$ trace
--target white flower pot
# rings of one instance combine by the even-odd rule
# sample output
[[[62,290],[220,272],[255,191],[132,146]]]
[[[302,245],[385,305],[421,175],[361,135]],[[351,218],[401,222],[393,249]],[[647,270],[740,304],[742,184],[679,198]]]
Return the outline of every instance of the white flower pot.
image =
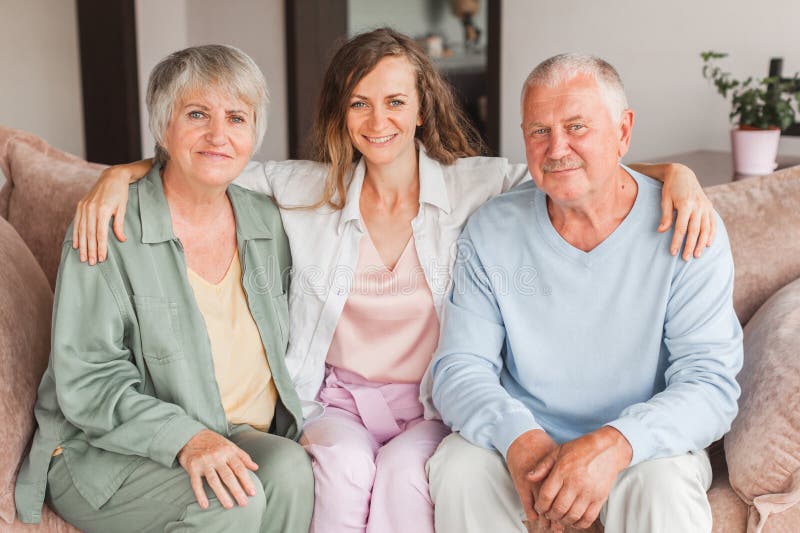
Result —
[[[749,130],[733,129],[731,133],[732,150],[735,174],[754,175],[763,175],[771,173],[777,166],[776,159],[780,137],[780,129],[760,130]]]

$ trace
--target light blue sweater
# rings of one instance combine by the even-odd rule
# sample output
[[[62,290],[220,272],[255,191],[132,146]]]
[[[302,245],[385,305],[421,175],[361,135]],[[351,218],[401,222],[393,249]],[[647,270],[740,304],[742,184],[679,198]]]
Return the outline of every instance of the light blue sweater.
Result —
[[[560,444],[609,424],[625,435],[633,450],[632,463],[699,450],[724,435],[735,415],[740,388],[734,379],[742,364],[742,330],[732,307],[733,265],[727,234],[720,219],[714,243],[700,259],[687,262],[668,254],[672,233],[656,233],[660,215],[661,183],[626,168],[638,184],[637,198],[630,213],[607,239],[588,253],[571,246],[556,232],[548,216],[545,194],[529,182],[487,203],[470,218],[459,240],[453,291],[446,305],[439,348],[433,363],[433,399],[445,422],[473,443],[505,454],[512,441],[530,429],[543,429]]]

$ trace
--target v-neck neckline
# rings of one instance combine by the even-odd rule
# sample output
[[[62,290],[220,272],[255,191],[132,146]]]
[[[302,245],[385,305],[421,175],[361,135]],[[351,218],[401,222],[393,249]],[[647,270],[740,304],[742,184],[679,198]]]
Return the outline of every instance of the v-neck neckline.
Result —
[[[547,195],[537,187],[534,201],[535,209],[535,217],[547,241],[560,253],[571,260],[586,267],[590,268],[614,252],[614,250],[634,232],[641,219],[640,212],[644,208],[642,197],[642,183],[637,174],[623,165],[623,169],[634,179],[637,185],[637,195],[631,208],[625,217],[615,229],[601,242],[590,251],[584,251],[572,245],[556,230],[550,219],[547,207]]]
[[[215,289],[219,289],[224,286],[226,281],[232,273],[234,269],[233,266],[237,259],[238,255],[238,247],[234,253],[226,270],[222,278],[216,283],[211,282],[187,266],[187,271],[197,279],[201,280],[207,286]]]
[[[403,259],[406,255],[414,238],[413,233],[412,234],[407,241],[401,253],[398,257],[393,267],[389,268],[374,243],[368,229],[364,233],[364,237],[367,238],[369,247],[382,268],[391,274],[394,274]]]

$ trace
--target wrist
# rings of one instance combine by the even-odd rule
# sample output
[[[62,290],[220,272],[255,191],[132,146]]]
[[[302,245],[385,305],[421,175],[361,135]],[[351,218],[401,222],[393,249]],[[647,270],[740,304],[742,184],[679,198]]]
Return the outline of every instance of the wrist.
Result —
[[[624,435],[617,429],[611,426],[603,426],[595,432],[599,438],[601,444],[604,448],[613,452],[621,467],[620,470],[625,468],[630,465],[633,454],[633,449],[630,443]]]

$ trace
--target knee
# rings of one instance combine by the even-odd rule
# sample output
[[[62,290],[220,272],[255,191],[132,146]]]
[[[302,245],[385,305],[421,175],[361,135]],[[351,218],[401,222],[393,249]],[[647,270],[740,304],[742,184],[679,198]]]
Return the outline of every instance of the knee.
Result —
[[[343,481],[360,488],[371,489],[374,482],[376,469],[375,458],[372,450],[353,445],[345,441],[326,444],[308,444],[305,449],[313,459],[314,474],[318,484],[329,483],[337,486]]]
[[[280,459],[270,463],[268,470],[260,474],[264,488],[270,495],[283,494],[295,496],[300,495],[307,495],[313,498],[314,486],[314,478],[311,466],[311,461],[303,447],[293,441],[286,439],[286,442],[281,442]]]
[[[255,489],[255,494],[247,498],[247,505],[243,506],[235,505],[230,509],[224,511],[225,520],[235,527],[236,530],[247,531],[257,531],[259,528],[266,511],[267,503],[265,493],[257,476],[251,472],[250,477]]]
[[[671,459],[659,459],[640,463],[624,472],[618,482],[618,486],[624,494],[635,495],[638,505],[647,508],[668,505],[674,508],[684,508],[699,499],[704,501],[706,491],[702,480],[693,471],[681,468]]]
[[[411,486],[416,487],[427,485],[427,477],[425,471],[425,463],[428,458],[426,454],[410,445],[392,446],[391,443],[382,447],[378,452],[375,460],[376,474],[393,488],[393,490]]]
[[[492,484],[486,480],[496,477],[508,476],[502,457],[496,452],[479,447],[468,442],[459,435],[454,433],[445,438],[437,450],[428,462],[427,467],[431,496],[435,502],[445,497],[451,497],[460,499],[477,497],[481,498],[480,493]]]

